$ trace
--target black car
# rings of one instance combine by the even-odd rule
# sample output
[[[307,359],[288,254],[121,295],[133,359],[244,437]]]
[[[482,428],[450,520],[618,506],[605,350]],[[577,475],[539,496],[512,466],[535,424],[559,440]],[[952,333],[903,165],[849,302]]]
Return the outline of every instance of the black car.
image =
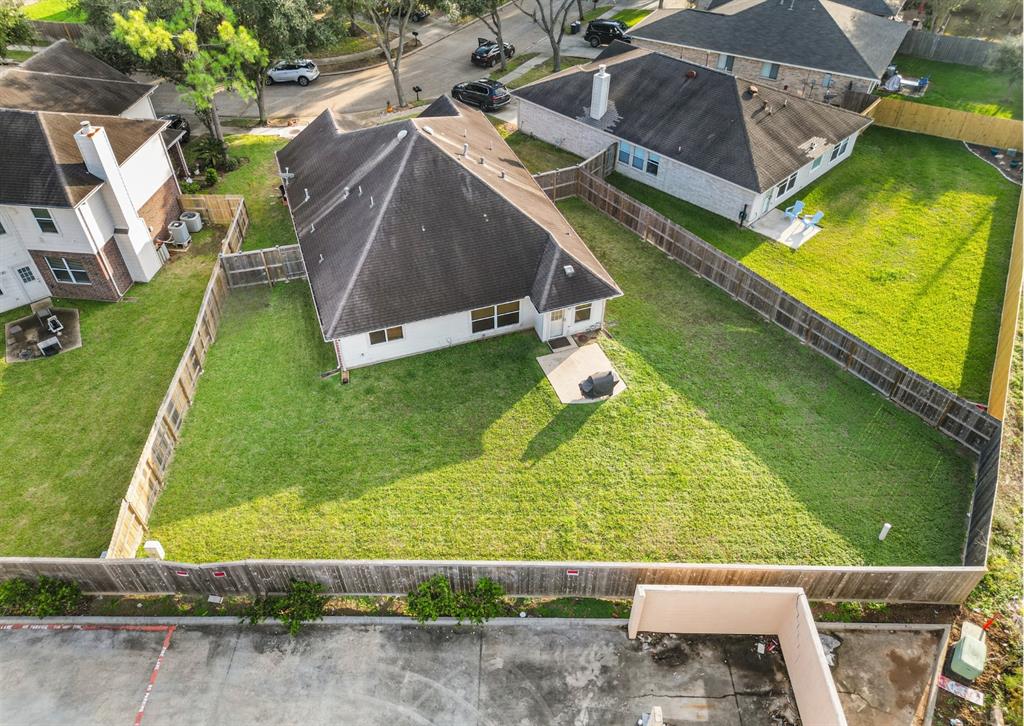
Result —
[[[493,67],[496,63],[500,62],[500,48],[496,41],[483,38],[478,38],[476,50],[471,55],[471,62],[476,65],[484,67]],[[504,43],[504,50],[505,58],[509,59],[513,57],[515,53],[515,47],[509,43]]]
[[[617,40],[628,43],[632,43],[632,38],[624,33],[628,26],[624,23],[620,21],[608,19],[600,19],[589,22],[584,38],[593,47],[610,44],[612,41]]]
[[[421,22],[430,16],[430,10],[422,6],[415,6],[410,13],[410,20],[414,22]],[[405,15],[410,9],[404,4],[395,8],[391,12],[392,16],[400,17]]]
[[[460,83],[453,87],[451,93],[452,97],[465,103],[475,105],[484,110],[493,110],[507,104],[511,101],[511,96],[506,87],[500,82],[487,79]]]
[[[184,146],[190,139],[191,131],[189,121],[179,114],[166,114],[159,117],[161,120],[165,120],[170,122],[167,127],[168,129],[184,131],[180,143]]]

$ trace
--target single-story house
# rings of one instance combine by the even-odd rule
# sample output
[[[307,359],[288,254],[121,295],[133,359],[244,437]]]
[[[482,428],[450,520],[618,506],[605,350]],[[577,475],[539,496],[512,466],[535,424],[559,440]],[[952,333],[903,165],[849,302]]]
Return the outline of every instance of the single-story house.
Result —
[[[134,282],[148,282],[157,272],[165,260],[153,241],[181,211],[179,187],[161,134],[168,122],[79,113],[70,114],[0,109],[0,220],[0,312],[50,296],[111,301],[119,300]]]
[[[519,130],[586,158],[617,142],[618,146],[618,172],[715,213],[749,225],[851,155],[859,133],[872,122],[868,118],[834,106],[802,98],[653,51],[616,43],[594,63],[575,67],[514,91],[518,99]]]
[[[909,26],[876,14],[885,10],[868,0],[726,0],[711,4],[707,10],[688,9],[673,13],[637,27],[632,33],[636,45],[660,51],[700,65],[719,69],[809,98],[828,100],[839,97],[847,90],[869,93],[876,87],[909,30]]]
[[[0,68],[0,108],[63,113],[75,113],[149,120],[157,120],[151,97],[158,86],[148,83],[141,83],[82,50],[67,40],[59,40],[16,66]],[[184,131],[166,128],[163,132],[164,143],[179,172],[187,173],[187,164],[179,142]]]
[[[276,155],[280,169],[289,178],[287,196],[323,337],[334,345],[340,368],[350,369],[511,332],[533,329],[543,341],[601,327],[606,301],[621,294],[615,282],[523,166],[484,115],[442,96],[415,119],[343,133],[326,110]]]

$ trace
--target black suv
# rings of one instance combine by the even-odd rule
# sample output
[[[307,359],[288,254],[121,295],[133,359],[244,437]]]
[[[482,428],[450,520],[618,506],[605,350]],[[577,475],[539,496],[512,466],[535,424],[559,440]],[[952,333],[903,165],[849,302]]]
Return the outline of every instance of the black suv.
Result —
[[[189,121],[179,114],[166,114],[159,117],[161,120],[165,120],[170,122],[166,128],[170,130],[180,130],[182,134],[180,143],[183,145],[189,142],[191,135],[191,131]]]
[[[460,83],[453,87],[451,93],[452,97],[466,103],[478,106],[484,110],[492,110],[505,105],[511,101],[511,95],[502,83],[487,79],[481,79],[476,81]]]
[[[632,43],[632,38],[624,33],[627,28],[626,24],[620,21],[609,19],[600,19],[589,22],[584,38],[593,47],[610,44],[612,41],[617,40],[628,43]]]
[[[482,38],[478,38],[477,43],[478,46],[472,54],[470,59],[473,64],[484,67],[492,67],[500,61],[500,51],[497,41]],[[515,53],[515,47],[509,43],[504,43],[504,51],[506,59],[512,58]]]

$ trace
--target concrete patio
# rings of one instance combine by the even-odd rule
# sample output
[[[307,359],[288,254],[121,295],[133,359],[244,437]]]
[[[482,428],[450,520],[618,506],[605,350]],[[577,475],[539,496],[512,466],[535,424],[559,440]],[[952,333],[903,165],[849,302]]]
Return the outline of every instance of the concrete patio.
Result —
[[[71,308],[51,308],[50,312],[57,318],[63,329],[53,334],[35,314],[5,324],[5,359],[7,363],[17,363],[40,359],[44,357],[39,344],[53,338],[60,342],[60,354],[82,347],[82,343],[78,310]]]
[[[547,355],[538,357],[537,360],[562,404],[585,404],[599,402],[618,395],[626,389],[626,385],[596,341],[579,346],[573,342],[570,346]],[[595,398],[583,397],[579,384],[589,376],[606,371],[613,371],[617,381],[611,395]]]
[[[754,231],[786,246],[793,250],[797,249],[822,230],[817,226],[806,227],[799,218],[793,219],[787,218],[782,209],[774,209],[753,223],[751,227]]]

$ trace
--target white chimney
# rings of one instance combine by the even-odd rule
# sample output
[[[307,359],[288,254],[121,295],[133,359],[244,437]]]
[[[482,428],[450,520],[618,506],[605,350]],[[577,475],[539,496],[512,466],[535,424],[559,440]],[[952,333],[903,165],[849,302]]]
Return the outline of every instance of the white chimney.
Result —
[[[593,76],[592,95],[589,113],[590,117],[596,120],[603,118],[607,111],[610,85],[610,76],[606,71],[606,65],[600,65],[597,73]]]
[[[115,228],[115,239],[133,280],[147,282],[153,277],[162,265],[152,241],[152,236],[146,224],[137,211],[104,127],[92,125],[89,121],[81,121],[81,127],[74,137],[86,167],[91,174],[106,182],[101,195],[113,219]],[[106,240],[98,242],[101,246]]]

